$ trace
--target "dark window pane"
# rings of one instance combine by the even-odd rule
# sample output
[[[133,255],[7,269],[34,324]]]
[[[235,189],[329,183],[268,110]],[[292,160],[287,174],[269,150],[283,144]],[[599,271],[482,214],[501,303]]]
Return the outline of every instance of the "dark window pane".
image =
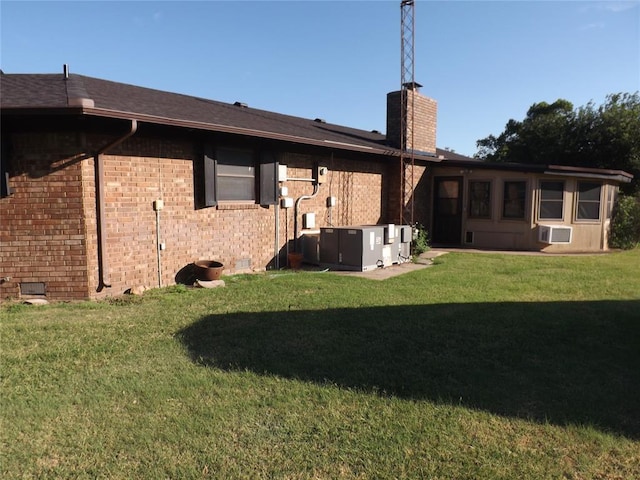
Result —
[[[449,181],[441,181],[439,184],[439,189],[438,196],[441,198],[458,198],[459,194],[459,182],[456,180]]]
[[[490,195],[491,183],[486,181],[474,181],[469,183],[469,216],[473,218],[490,218],[491,214],[490,205]]]
[[[525,212],[526,188],[526,182],[504,182],[504,189],[503,212],[503,217],[507,218],[520,219],[524,218]]]
[[[540,183],[541,189],[541,198],[544,200],[562,200],[564,191],[564,182],[556,182],[544,181]]]
[[[218,200],[255,200],[255,195],[254,178],[229,177],[218,177]]]
[[[591,183],[583,182],[579,184],[579,200],[582,201],[586,200],[597,201],[599,202],[600,198],[600,191],[601,185],[596,183]]]
[[[599,219],[599,204],[593,203],[580,202],[578,206],[578,219],[591,219],[595,220]]]
[[[560,181],[540,181],[540,193],[539,216],[540,219],[563,219],[563,206],[564,182]]]
[[[562,202],[548,202],[541,202],[540,207],[540,215],[539,213],[541,219],[563,219],[563,206]]]
[[[578,196],[577,219],[584,220],[598,220],[600,217],[600,201],[601,185],[597,183],[587,182],[580,182],[578,185]]]

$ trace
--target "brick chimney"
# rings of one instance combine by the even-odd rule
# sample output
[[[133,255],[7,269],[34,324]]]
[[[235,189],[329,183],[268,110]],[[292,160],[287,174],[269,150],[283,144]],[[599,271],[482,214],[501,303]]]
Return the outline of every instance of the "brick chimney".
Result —
[[[406,149],[435,155],[436,149],[437,105],[436,101],[419,93],[420,84],[413,82],[403,86],[406,92],[406,105],[402,105],[402,91],[396,91],[387,94],[387,140],[392,147],[400,148],[403,134],[406,139]],[[411,108],[411,102],[413,102],[414,116],[414,124],[413,145],[411,145],[411,130],[412,126],[405,122],[405,131],[401,133],[401,114],[406,115],[407,108]]]

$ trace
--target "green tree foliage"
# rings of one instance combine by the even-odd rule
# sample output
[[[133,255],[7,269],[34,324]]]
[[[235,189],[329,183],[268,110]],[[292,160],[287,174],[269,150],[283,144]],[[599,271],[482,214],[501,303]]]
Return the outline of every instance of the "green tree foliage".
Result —
[[[623,170],[635,175],[632,184],[622,187],[627,193],[640,192],[640,93],[612,93],[601,106],[596,106],[592,101],[583,107],[575,108],[570,101],[560,99],[550,104],[544,102],[532,104],[523,121],[509,120],[503,132],[497,136],[491,135],[477,141],[478,152],[475,157],[492,162],[507,162],[563,165]]]
[[[630,249],[640,245],[640,197],[625,196],[621,196],[618,200],[615,208],[611,226],[610,243],[614,248]]]

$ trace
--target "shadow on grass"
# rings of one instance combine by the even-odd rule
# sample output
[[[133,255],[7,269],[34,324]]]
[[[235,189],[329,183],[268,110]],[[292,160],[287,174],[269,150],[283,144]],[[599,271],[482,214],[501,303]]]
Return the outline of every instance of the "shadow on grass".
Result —
[[[193,361],[206,366],[230,371],[249,370],[257,373],[291,378],[417,400],[422,399],[471,407],[501,415],[557,424],[583,424],[636,439],[640,435],[640,301],[604,301],[596,302],[449,304],[253,313],[242,313],[207,316],[178,333]]]

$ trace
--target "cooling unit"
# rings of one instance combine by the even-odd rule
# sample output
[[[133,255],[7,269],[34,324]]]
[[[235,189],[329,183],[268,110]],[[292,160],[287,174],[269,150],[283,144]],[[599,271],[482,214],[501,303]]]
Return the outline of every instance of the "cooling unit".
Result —
[[[538,238],[539,242],[550,244],[570,244],[572,239],[572,227],[562,226],[557,226],[539,225],[539,234]]]

